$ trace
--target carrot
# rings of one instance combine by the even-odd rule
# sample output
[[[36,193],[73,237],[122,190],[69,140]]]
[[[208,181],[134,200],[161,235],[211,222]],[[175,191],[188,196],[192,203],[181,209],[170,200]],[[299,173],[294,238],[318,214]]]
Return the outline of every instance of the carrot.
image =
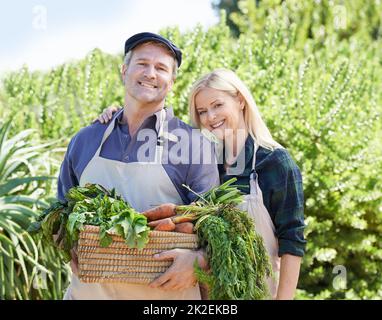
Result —
[[[149,221],[157,220],[170,217],[175,215],[176,214],[175,209],[176,209],[176,205],[171,203],[166,203],[149,210],[142,212],[142,214],[146,216]]]
[[[172,221],[171,218],[167,218],[162,220],[154,229],[154,230],[159,231],[173,231],[175,229],[175,225]]]
[[[159,224],[163,222],[167,222],[168,224],[167,219],[172,219],[170,218],[165,218],[163,219],[155,220],[150,222],[147,224],[148,226],[153,228],[154,227],[158,226]]]
[[[195,220],[196,219],[195,216],[191,215],[175,215],[177,216],[170,217],[173,223],[177,224],[187,222],[191,222]],[[155,220],[148,223],[148,226],[151,227],[155,227],[159,224],[164,221],[169,218],[167,218],[162,219],[156,220]]]
[[[195,220],[196,220],[196,216],[195,216],[191,214],[186,214],[184,215],[176,215],[170,218],[172,219],[172,220],[175,224],[187,222],[191,222]]]
[[[174,231],[177,232],[178,232],[191,234],[195,232],[193,232],[194,226],[192,222],[185,222],[177,224],[176,223]]]

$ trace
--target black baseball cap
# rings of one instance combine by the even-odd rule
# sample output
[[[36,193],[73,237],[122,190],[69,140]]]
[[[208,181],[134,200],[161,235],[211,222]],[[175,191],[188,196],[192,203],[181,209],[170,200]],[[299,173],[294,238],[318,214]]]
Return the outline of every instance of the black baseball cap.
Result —
[[[152,33],[148,32],[142,32],[144,33],[139,33],[132,36],[126,40],[125,45],[125,50],[124,52],[125,54],[134,48],[138,45],[149,41],[154,41],[162,43],[166,45],[174,55],[174,56],[178,63],[178,68],[181,64],[182,58],[182,54],[180,49],[167,39],[157,34]]]

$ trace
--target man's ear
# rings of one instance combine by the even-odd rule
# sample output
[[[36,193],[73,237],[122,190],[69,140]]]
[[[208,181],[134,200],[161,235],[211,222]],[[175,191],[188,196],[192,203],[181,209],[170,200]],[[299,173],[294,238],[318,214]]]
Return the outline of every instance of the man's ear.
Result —
[[[168,89],[169,93],[172,89],[174,84],[174,78],[172,78],[170,83],[169,86],[169,91]]]
[[[121,75],[123,84],[125,84],[126,73],[127,71],[127,66],[124,64],[122,64],[121,69]]]

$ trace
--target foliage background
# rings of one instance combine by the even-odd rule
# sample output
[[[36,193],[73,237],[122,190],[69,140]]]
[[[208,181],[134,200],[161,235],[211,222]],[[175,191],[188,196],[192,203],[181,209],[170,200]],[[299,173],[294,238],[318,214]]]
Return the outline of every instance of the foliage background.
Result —
[[[382,279],[378,274],[382,265],[382,181],[382,120],[382,2],[378,0],[318,0],[314,1],[248,0],[234,1],[222,0],[213,2],[217,11],[222,9],[220,23],[205,31],[200,25],[183,34],[176,28],[166,28],[159,33],[172,39],[184,51],[184,60],[173,90],[168,99],[178,116],[188,122],[187,97],[192,83],[203,74],[215,68],[223,67],[235,70],[251,90],[266,122],[275,138],[288,149],[301,169],[304,179],[307,251],[303,261],[297,295],[297,299],[382,299]],[[60,299],[68,280],[69,271],[52,252],[35,238],[22,247],[25,225],[55,197],[55,180],[24,181],[15,179],[42,176],[56,176],[68,141],[80,128],[89,124],[102,109],[111,104],[123,105],[123,89],[119,75],[122,55],[112,56],[95,49],[82,60],[61,65],[48,72],[30,72],[27,67],[4,76],[0,90],[1,131],[7,133],[0,141],[0,170],[8,164],[9,171],[0,171],[0,265],[0,299]],[[33,275],[41,274],[42,265],[48,269],[48,290],[33,290]],[[11,154],[8,140],[31,127],[35,133],[18,136],[25,144]],[[26,161],[19,161],[19,165],[14,165],[20,156],[14,152],[35,146],[43,147]],[[11,200],[20,207],[6,207]],[[6,119],[11,119],[11,125],[6,127]],[[22,196],[28,196],[30,201],[22,201]],[[26,248],[35,245],[38,251]],[[26,254],[18,253],[21,246]],[[12,230],[9,220],[16,224]],[[7,188],[12,180],[14,188]]]

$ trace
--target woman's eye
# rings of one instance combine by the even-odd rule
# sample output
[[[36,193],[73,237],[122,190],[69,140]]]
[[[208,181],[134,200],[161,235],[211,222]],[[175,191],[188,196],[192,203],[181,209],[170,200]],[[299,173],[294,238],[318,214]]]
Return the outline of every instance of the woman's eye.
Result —
[[[203,115],[206,111],[199,111],[199,115]]]
[[[220,103],[217,104],[213,107],[218,108],[222,106],[222,104]]]

